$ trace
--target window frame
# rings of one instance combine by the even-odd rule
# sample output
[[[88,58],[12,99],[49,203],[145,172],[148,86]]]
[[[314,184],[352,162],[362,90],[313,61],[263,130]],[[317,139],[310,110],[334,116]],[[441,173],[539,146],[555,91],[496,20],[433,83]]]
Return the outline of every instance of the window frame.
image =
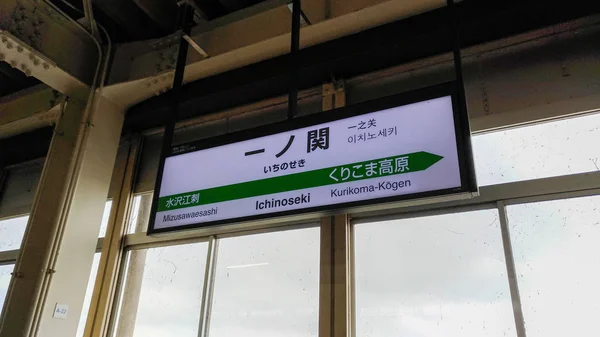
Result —
[[[207,267],[199,336],[206,336],[207,330],[206,325],[201,325],[209,319],[212,294],[214,287],[214,268],[219,238],[248,235],[283,230],[291,230],[321,221],[321,233],[324,234],[324,223],[328,223],[330,218],[342,219],[351,231],[346,234],[346,249],[351,253],[343,265],[332,265],[331,273],[345,273],[349,277],[345,283],[348,296],[339,293],[331,294],[330,303],[326,304],[321,295],[319,309],[319,335],[329,333],[334,325],[338,325],[340,319],[348,323],[348,336],[355,335],[353,267],[353,225],[358,223],[416,217],[460,211],[488,209],[496,209],[499,214],[503,246],[515,321],[515,327],[518,337],[524,337],[524,320],[521,308],[509,230],[506,215],[506,205],[600,195],[600,172],[589,172],[569,175],[505,183],[479,187],[479,197],[459,200],[430,199],[406,203],[404,207],[392,209],[375,206],[348,214],[340,214],[333,211],[316,214],[305,214],[283,219],[267,219],[210,227],[189,229],[185,231],[148,236],[145,231],[122,235],[120,249],[122,254],[117,267],[117,274],[106,276],[115,283],[119,294],[123,286],[124,276],[127,271],[126,256],[130,250],[151,248],[206,241],[210,242]],[[126,196],[121,206],[114,202],[108,232],[112,226],[128,226],[133,198],[138,195],[148,193],[153,191],[138,191],[134,194],[134,183],[130,182],[123,185],[120,193]],[[473,136],[489,132],[501,131],[512,128],[585,115],[592,112],[584,113],[543,120],[534,120],[523,123],[487,129],[477,129],[472,132]],[[109,320],[101,322],[108,334],[92,336],[111,336],[116,326],[120,294],[111,298],[111,312]],[[134,160],[129,159],[124,170],[130,173],[132,181],[140,160],[137,156]],[[321,271],[323,271],[328,257],[326,251],[333,243],[321,243]],[[341,312],[331,315],[332,306],[343,308]],[[195,122],[201,125],[205,119],[201,118]],[[117,224],[114,219],[120,219],[121,223]],[[321,275],[321,290],[324,280]],[[153,129],[148,135],[157,133]],[[139,141],[144,146],[140,136]]]

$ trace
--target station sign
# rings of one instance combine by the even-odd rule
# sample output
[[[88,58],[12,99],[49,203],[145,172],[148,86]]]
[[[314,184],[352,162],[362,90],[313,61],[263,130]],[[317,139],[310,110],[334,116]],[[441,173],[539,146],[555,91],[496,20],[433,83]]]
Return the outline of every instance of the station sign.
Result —
[[[465,145],[464,126],[456,107],[456,98],[450,90],[426,90],[412,97],[404,95],[395,96],[256,129],[183,145],[173,149],[173,153],[165,158],[160,184],[155,196],[150,227],[150,233],[322,210],[382,203],[469,191],[468,157],[464,152],[471,152],[470,143]]]

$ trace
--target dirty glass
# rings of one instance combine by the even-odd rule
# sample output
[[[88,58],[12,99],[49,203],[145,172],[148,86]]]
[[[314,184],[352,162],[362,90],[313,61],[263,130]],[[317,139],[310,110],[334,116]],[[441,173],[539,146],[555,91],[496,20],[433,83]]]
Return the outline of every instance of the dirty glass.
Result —
[[[153,193],[146,193],[140,194],[134,196],[131,208],[131,213],[129,221],[127,230],[127,234],[131,234],[139,232],[145,232],[147,229],[150,216],[150,212],[152,201]]]
[[[497,210],[486,210],[376,222],[361,223],[354,226],[355,242],[356,336],[367,337],[397,336],[402,337],[446,337],[450,336],[473,337],[512,337],[516,335]]]
[[[127,272],[119,313],[117,327],[114,336],[150,337],[198,337],[198,330],[208,243],[198,243],[139,250],[134,250],[129,253]]]
[[[596,114],[544,123],[473,136],[473,146],[478,183],[481,186],[566,175],[600,170],[600,114]]]
[[[0,265],[0,312],[1,314],[2,310],[6,297],[11,277],[11,273],[12,273],[14,268],[14,264],[9,264],[7,265]]]
[[[89,310],[93,293],[93,290],[98,270],[100,259],[101,253],[95,253],[93,260],[87,287],[80,317],[76,336],[81,337],[83,336]]]
[[[514,257],[527,334],[528,337],[561,337],[568,336],[591,337],[600,335],[600,232],[600,196],[569,199],[509,206],[507,210]]]
[[[318,227],[278,232],[223,239],[219,241],[219,246],[209,336],[214,337],[309,337],[318,335],[319,254],[319,242],[320,232]]]
[[[23,239],[29,217],[30,216],[24,216],[22,217],[12,218],[8,219],[0,220],[0,251],[6,251],[20,249],[21,244]]]
[[[112,206],[112,202],[113,201],[109,200],[105,203],[105,205],[101,221],[101,226],[99,234],[99,238],[105,237],[106,235],[110,213]]]

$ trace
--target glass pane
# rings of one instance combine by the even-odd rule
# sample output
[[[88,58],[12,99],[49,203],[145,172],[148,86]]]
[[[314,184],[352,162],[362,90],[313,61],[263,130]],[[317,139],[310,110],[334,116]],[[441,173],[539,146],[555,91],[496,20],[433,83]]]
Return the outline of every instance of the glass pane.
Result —
[[[559,200],[555,201],[509,206],[507,210],[519,287],[528,337],[562,337],[567,336],[590,337],[600,336],[600,244],[600,195],[595,197]]]
[[[128,226],[127,233],[132,234],[138,232],[144,232],[147,230],[148,224],[150,217],[150,213],[152,202],[153,193],[148,193],[144,194],[135,195],[133,201],[131,212],[130,220]]]
[[[114,336],[153,337],[197,337],[198,333],[201,301],[207,254],[208,243],[191,244],[130,251],[129,256],[127,278],[123,292],[123,299],[119,313],[118,327]]]
[[[356,335],[360,337],[386,337],[390,336],[407,337],[485,337],[495,337],[516,336],[497,210],[478,211],[362,224],[355,226],[355,243]]]
[[[210,337],[297,337],[318,336],[319,241],[320,232],[318,227],[313,228],[231,238],[220,240],[215,278],[215,286],[210,325]]]
[[[2,310],[6,297],[11,277],[11,273],[13,272],[14,264],[9,264],[11,265],[0,265],[0,312],[1,314]]]
[[[596,145],[600,142],[600,114],[579,117],[522,127],[500,132],[478,135],[473,138],[473,143],[478,182],[480,186],[572,174],[600,170],[600,146]]]
[[[16,250],[20,248],[24,235],[26,229],[29,216],[22,217],[14,218],[10,219],[0,220],[0,251]]]
[[[89,278],[83,305],[78,326],[77,333],[76,337],[83,337],[85,327],[93,293],[93,290],[98,270],[100,259],[101,253],[95,253]]]
[[[101,226],[100,230],[99,235],[100,238],[105,237],[108,225],[109,218],[112,205],[112,200],[110,200],[106,202],[101,222]]]

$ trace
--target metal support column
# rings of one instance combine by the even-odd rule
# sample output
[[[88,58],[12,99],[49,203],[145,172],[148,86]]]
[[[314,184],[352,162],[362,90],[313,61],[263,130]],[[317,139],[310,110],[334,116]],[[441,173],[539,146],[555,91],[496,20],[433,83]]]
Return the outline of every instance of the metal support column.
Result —
[[[69,100],[64,107],[56,127],[33,204],[31,214],[7,297],[5,313],[0,324],[0,337],[26,336],[46,337],[59,336],[75,336],[97,243],[103,210],[105,205],[124,118],[123,108],[99,96],[97,108],[87,113],[84,105],[75,100]],[[59,303],[69,305],[66,319],[54,319],[55,306]]]
[[[319,337],[351,337],[354,329],[352,296],[353,286],[353,260],[351,252],[352,242],[352,232],[347,214],[321,218],[320,226],[321,230],[320,238],[321,242],[319,308]],[[337,83],[328,83],[323,85],[323,110],[325,111],[345,106],[345,95],[343,82]]]
[[[111,312],[114,296],[117,291],[118,286],[116,282],[122,259],[123,252],[122,247],[122,239],[127,229],[129,211],[131,206],[132,188],[134,181],[135,169],[139,152],[140,138],[137,137],[121,144],[113,172],[111,183],[112,189],[117,192],[112,197],[113,205],[110,212],[108,229],[104,241],[102,252],[87,320],[84,335],[91,337],[100,337],[104,335]]]

